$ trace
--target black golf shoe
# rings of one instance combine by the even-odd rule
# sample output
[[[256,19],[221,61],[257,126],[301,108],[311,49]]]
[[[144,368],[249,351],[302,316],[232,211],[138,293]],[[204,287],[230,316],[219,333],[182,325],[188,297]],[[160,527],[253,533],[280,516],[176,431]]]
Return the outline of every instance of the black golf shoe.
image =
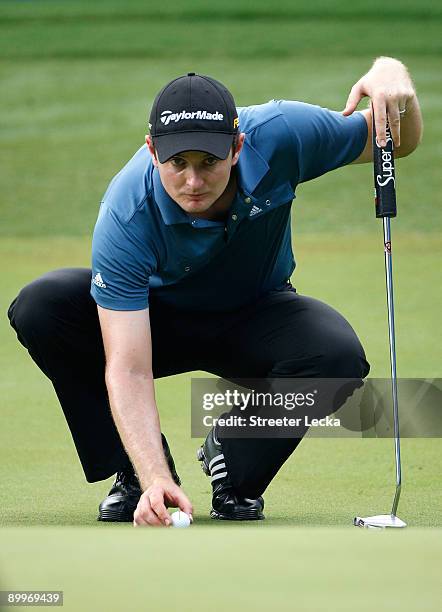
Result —
[[[255,499],[250,499],[238,496],[231,484],[228,474],[220,441],[216,437],[216,433],[215,428],[212,428],[203,445],[197,450],[197,459],[201,462],[203,471],[211,478],[212,488],[212,508],[210,514],[212,519],[237,521],[248,520],[261,520],[265,518],[263,513],[264,505],[264,501],[262,497]]]
[[[98,521],[121,522],[132,522],[134,513],[140,497],[142,493],[139,481],[132,466],[117,473],[115,481],[107,497],[99,504],[99,510]],[[179,486],[181,482],[176,470],[174,462],[165,436],[162,433],[162,440],[164,452],[173,480]]]

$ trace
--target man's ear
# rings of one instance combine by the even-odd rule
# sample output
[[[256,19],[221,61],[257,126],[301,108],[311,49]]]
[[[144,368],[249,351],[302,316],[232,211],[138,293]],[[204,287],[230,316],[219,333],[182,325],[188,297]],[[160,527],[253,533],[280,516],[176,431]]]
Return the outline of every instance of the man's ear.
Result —
[[[236,145],[236,149],[234,154],[232,158],[232,166],[237,164],[239,156],[243,146],[245,138],[245,133],[240,133],[238,136]]]
[[[153,141],[150,135],[146,135],[145,138],[146,144],[152,157],[152,159],[154,166],[158,167],[158,160],[157,160],[155,148],[153,144]]]

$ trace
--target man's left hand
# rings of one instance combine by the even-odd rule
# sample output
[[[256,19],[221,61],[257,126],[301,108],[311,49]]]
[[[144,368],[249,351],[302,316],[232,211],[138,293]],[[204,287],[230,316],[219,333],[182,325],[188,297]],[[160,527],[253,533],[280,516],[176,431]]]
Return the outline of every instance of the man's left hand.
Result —
[[[351,89],[343,114],[345,116],[351,115],[356,109],[358,104],[363,97],[369,96],[372,102],[375,120],[377,139],[380,146],[386,146],[386,122],[388,117],[391,133],[395,147],[400,147],[400,127],[401,115],[406,111],[408,106],[416,96],[412,81],[406,67],[398,60],[386,57],[381,57],[375,61],[372,67]]]

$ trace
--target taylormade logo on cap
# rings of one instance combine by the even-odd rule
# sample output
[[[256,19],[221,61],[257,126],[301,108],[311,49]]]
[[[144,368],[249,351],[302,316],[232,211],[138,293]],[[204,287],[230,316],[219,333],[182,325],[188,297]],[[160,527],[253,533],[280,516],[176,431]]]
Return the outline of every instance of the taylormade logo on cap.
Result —
[[[159,163],[164,163],[173,156],[185,151],[201,151],[222,159],[226,159],[232,146],[235,135],[238,131],[238,114],[233,97],[223,84],[210,77],[189,73],[170,82],[157,94],[152,106],[149,119],[151,135]]]
[[[174,113],[170,110],[166,110],[161,113],[160,120],[166,127],[171,122],[179,123],[179,121],[186,120],[195,120],[193,119],[202,120],[221,121],[224,119],[224,115],[217,110],[214,114],[204,110],[200,110],[191,112],[184,110],[178,113]]]

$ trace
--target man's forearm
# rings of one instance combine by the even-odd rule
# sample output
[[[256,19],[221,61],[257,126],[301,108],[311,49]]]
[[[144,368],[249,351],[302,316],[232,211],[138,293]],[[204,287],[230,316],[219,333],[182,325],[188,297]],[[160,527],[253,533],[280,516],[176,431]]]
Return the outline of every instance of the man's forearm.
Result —
[[[158,412],[155,401],[154,382],[152,378],[144,375],[127,372],[108,371],[106,373],[106,381],[113,418],[127,452],[137,472],[143,492],[156,478],[172,478],[166,462],[162,445],[160,424]]]

